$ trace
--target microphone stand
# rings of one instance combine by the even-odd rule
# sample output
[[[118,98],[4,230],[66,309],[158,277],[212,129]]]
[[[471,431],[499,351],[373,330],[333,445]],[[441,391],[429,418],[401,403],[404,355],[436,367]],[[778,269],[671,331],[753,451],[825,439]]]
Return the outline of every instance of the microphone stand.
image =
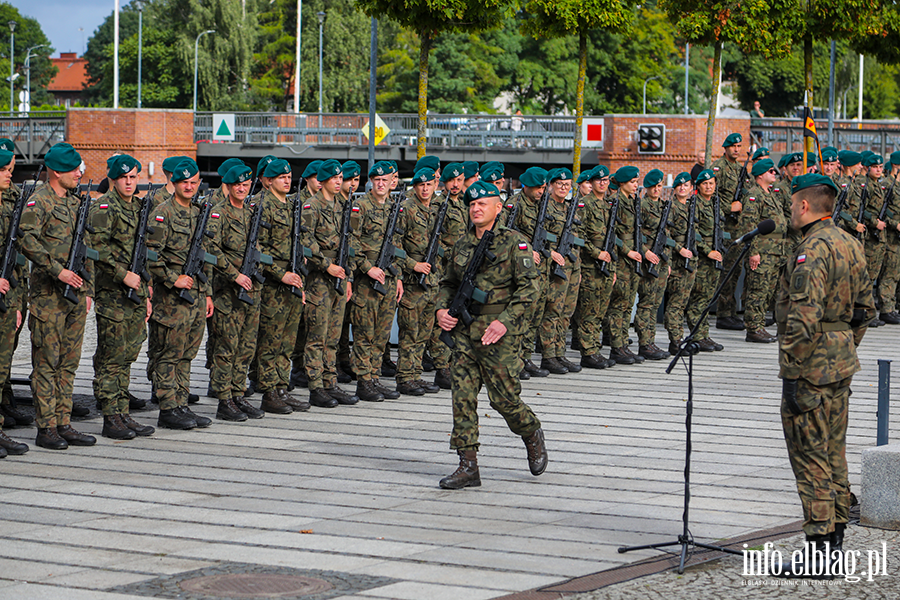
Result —
[[[666,374],[670,374],[679,359],[686,353],[688,354],[688,363],[686,367],[688,378],[688,396],[686,406],[686,417],[685,421],[686,441],[684,479],[684,490],[683,529],[681,535],[674,541],[618,548],[618,553],[624,553],[634,550],[659,549],[671,546],[681,545],[680,560],[677,572],[683,574],[689,547],[698,547],[738,555],[742,552],[718,546],[695,541],[689,530],[690,480],[690,462],[692,449],[691,432],[693,405],[693,356],[700,350],[694,339],[700,325],[707,317],[709,312],[720,296],[724,285],[733,275],[736,267],[742,263],[749,252],[750,247],[749,240],[747,240],[738,258],[721,281],[709,303],[687,336],[679,345],[678,351],[672,359],[666,370]]]

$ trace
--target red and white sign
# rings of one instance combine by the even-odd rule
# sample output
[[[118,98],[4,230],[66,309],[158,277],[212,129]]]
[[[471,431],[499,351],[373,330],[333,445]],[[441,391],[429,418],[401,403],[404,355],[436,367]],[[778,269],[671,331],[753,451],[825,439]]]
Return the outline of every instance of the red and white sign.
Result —
[[[582,125],[582,148],[592,148],[603,149],[604,123],[604,118],[588,117],[584,117]]]

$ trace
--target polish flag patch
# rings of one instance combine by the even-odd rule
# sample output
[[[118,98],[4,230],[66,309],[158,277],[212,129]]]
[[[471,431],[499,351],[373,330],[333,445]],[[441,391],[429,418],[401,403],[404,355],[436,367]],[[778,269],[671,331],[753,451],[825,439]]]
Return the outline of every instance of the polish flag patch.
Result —
[[[32,200],[33,201],[29,201],[26,205],[28,207],[34,206],[36,203],[36,201]]]
[[[164,221],[164,217],[162,216],[156,216],[155,219],[158,222],[162,222]]]
[[[357,206],[353,206],[351,209],[352,212],[359,212],[360,210],[361,209]]]
[[[749,201],[754,201],[757,199],[754,197],[748,197]]]
[[[805,262],[806,258],[806,255],[804,254],[797,257],[797,264],[801,264]]]
[[[211,218],[215,218],[216,219],[220,218],[220,215],[217,213],[212,213],[210,214]]]
[[[582,202],[581,201],[578,205],[578,208],[582,208],[586,205]]]
[[[303,207],[303,209],[309,209],[311,208],[311,204],[305,204]]]
[[[518,248],[521,250],[527,250],[528,246],[527,247],[527,243],[521,242],[518,244]]]
[[[100,204],[99,207],[101,209],[106,209],[110,206],[107,204]]]

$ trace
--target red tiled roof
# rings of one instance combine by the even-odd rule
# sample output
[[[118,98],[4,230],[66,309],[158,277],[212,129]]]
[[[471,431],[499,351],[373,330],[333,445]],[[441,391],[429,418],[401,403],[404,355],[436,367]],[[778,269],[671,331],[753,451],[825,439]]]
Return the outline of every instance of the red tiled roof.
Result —
[[[60,58],[50,58],[51,62],[58,68],[58,72],[48,86],[48,91],[53,92],[77,92],[82,90],[88,78],[86,71],[86,67],[87,61],[83,58],[77,58],[75,53],[63,53]]]

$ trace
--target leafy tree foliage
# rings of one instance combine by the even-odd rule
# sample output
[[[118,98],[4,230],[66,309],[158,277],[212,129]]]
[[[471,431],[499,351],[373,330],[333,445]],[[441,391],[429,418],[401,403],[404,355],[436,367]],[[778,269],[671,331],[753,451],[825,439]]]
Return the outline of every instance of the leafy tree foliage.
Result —
[[[16,8],[5,2],[0,2],[0,21],[3,25],[0,35],[0,71],[4,79],[9,76],[10,68],[9,50],[11,33],[6,24],[10,21],[17,21],[14,37],[14,60],[13,71],[21,75],[14,82],[15,98],[15,109],[19,105],[18,92],[25,89],[26,81],[24,65],[28,49],[43,44],[45,47],[34,50],[30,61],[31,75],[32,107],[48,102],[49,96],[46,89],[57,70],[48,57],[55,51],[36,19],[21,15]],[[5,91],[0,92],[0,109],[9,110],[8,81],[0,89]]]

